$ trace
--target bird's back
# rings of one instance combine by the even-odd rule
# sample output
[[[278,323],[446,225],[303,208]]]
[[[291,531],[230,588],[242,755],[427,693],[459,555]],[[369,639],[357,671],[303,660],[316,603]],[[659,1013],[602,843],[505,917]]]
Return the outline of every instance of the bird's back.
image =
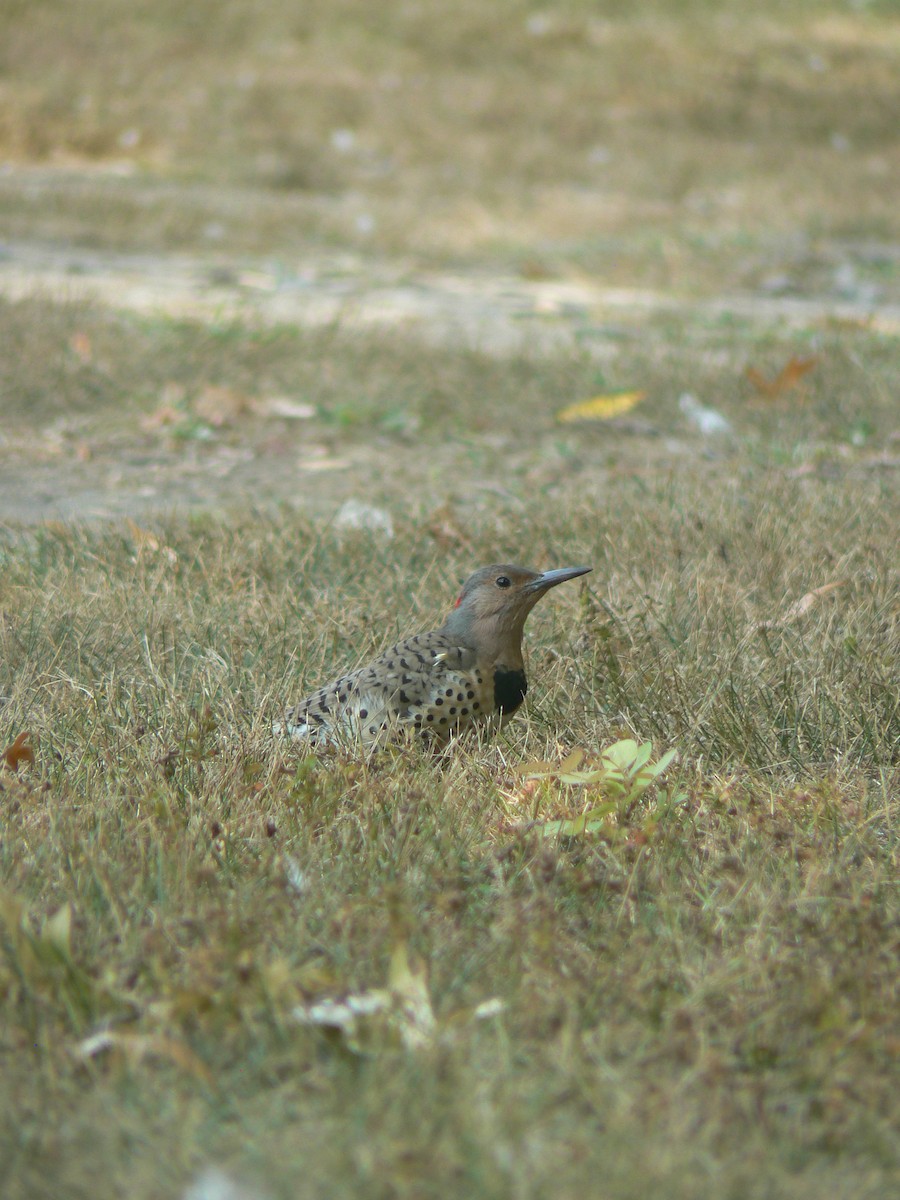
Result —
[[[286,714],[286,733],[320,742],[360,740],[368,745],[381,740],[403,724],[417,731],[430,732],[443,741],[451,732],[490,715],[493,710],[493,680],[477,661],[476,652],[452,634],[440,630],[410,637],[391,647],[369,665],[334,680],[299,703]]]

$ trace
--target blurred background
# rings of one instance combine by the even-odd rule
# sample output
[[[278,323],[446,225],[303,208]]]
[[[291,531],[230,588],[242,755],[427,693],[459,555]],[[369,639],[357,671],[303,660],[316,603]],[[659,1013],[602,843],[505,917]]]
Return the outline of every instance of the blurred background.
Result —
[[[890,0],[766,0],[751,6],[727,0],[533,3],[528,0],[419,0],[373,5],[363,0],[189,0],[74,0],[4,1],[0,25],[0,219],[4,238],[45,239],[127,250],[205,250],[287,256],[318,247],[352,247],[374,256],[412,255],[421,263],[501,265],[532,277],[585,272],[610,284],[707,292],[727,287],[869,299],[898,296],[897,237],[900,176],[900,26]]]
[[[823,459],[894,445],[896,338],[900,323],[900,24],[888,0],[765,0],[751,7],[726,0],[534,3],[523,0],[416,0],[376,5],[358,0],[4,2],[0,19],[0,335],[20,352],[0,361],[0,402],[10,418],[0,435],[0,515],[16,518],[128,513],[172,502],[205,505],[249,493],[326,509],[360,494],[389,504],[392,480],[384,468],[411,447],[429,448],[425,465],[407,453],[402,492],[432,507],[488,478],[521,476],[528,488],[605,488],[605,468],[655,470],[709,453],[708,435],[734,430],[757,455],[815,471]],[[604,423],[601,435],[554,422],[566,405],[625,391],[640,408],[598,405],[581,416]]]

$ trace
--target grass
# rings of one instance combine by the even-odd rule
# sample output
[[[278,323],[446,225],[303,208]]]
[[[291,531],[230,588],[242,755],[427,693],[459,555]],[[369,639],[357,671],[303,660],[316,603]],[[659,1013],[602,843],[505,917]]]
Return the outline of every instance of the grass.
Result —
[[[897,294],[896,261],[871,259],[872,243],[888,242],[896,232],[898,40],[889,4],[793,3],[746,8],[705,1],[675,8],[661,1],[597,7],[579,0],[545,11],[523,1],[392,6],[376,17],[362,0],[294,5],[137,3],[124,8],[107,0],[7,6],[0,62],[0,155],[15,168],[0,179],[0,210],[8,236],[62,239],[114,247],[264,254],[289,260],[315,245],[355,245],[369,256],[408,254],[423,262],[498,263],[531,274],[588,274],[620,286],[653,285],[701,295],[786,272],[801,289],[811,271],[830,273],[831,241],[854,263],[860,281]]]
[[[472,280],[573,278],[703,300],[743,291],[760,302],[754,316],[689,302],[652,312],[532,312],[516,349],[335,324],[308,330],[254,317],[173,320],[43,295],[1,301],[0,451],[0,1193],[10,1200],[68,1197],[211,1200],[216,1170],[254,1197],[568,1197],[883,1200],[900,1189],[897,991],[900,748],[896,320],[887,307],[868,322],[865,306],[896,301],[898,42],[888,3],[688,4],[433,5],[223,4],[7,3],[0,45],[0,214],[14,267],[17,239],[80,247],[191,255],[178,269],[211,281],[255,271],[308,286],[304,263],[427,287],[426,266]],[[496,739],[470,737],[441,760],[418,748],[315,759],[270,734],[283,706],[401,636],[439,623],[468,572],[496,559],[544,567],[592,563],[593,574],[553,591],[528,620],[528,704]],[[610,797],[524,768],[628,739],[679,753],[663,781],[584,836],[542,836]],[[297,1010],[385,988],[396,1009],[343,1032],[301,1023]],[[561,425],[554,414],[570,402],[632,389],[647,396],[619,420]],[[781,321],[771,296],[854,301],[860,318]],[[394,536],[342,526],[336,516],[349,498],[389,513]],[[685,391],[729,420],[731,432],[705,437],[678,405]],[[754,388],[747,367],[774,381],[792,360],[809,360],[795,387]]]
[[[604,505],[569,496],[556,508],[523,496],[516,515],[484,511],[468,523],[471,545],[438,554],[428,521],[403,520],[390,550],[364,534],[346,538],[286,514],[155,523],[152,542],[127,529],[50,526],[7,536],[1,587],[4,730],[34,732],[38,763],[2,775],[4,912],[4,1194],[173,1194],[210,1162],[276,1195],[312,1195],[334,1186],[386,1195],[473,1194],[578,1195],[603,1171],[608,1195],[750,1194],[884,1196],[896,1177],[896,837],[898,614],[891,548],[897,501],[878,478],[847,488],[757,472],[730,487],[692,471],[650,490],[640,477],[625,478]],[[418,752],[319,764],[272,740],[267,729],[281,702],[399,633],[437,620],[460,575],[519,540],[527,528],[531,561],[589,560],[596,568],[585,589],[562,589],[531,618],[532,704],[495,744],[461,746],[445,766]],[[627,731],[680,751],[679,802],[659,809],[651,800],[600,837],[554,845],[514,828],[536,813],[513,768],[575,747],[600,748]],[[398,938],[427,965],[440,1042],[415,1054],[379,1038],[363,1059],[290,1018],[298,1002],[381,985]],[[824,574],[851,580],[795,624],[757,631]],[[71,946],[61,957],[33,952],[44,920],[64,905],[72,914]],[[103,1027],[123,1038],[120,1052],[84,1061],[80,1041]],[[476,1025],[453,1015],[495,996],[507,1005],[502,1016]],[[571,811],[566,786],[550,784],[540,795],[537,816]],[[308,881],[301,895],[289,885],[294,862]]]

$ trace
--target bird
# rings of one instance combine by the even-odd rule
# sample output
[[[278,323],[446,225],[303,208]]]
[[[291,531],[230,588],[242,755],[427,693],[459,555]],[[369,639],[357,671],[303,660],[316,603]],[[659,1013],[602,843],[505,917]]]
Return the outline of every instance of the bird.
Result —
[[[466,581],[442,627],[399,641],[368,665],[334,679],[286,711],[284,722],[272,726],[275,733],[286,733],[315,747],[350,743],[372,749],[408,732],[440,746],[469,727],[501,723],[520,707],[528,690],[521,643],[525,622],[532,608],[552,587],[590,572],[592,567],[578,566],[540,572],[509,564],[492,564],[476,570]]]

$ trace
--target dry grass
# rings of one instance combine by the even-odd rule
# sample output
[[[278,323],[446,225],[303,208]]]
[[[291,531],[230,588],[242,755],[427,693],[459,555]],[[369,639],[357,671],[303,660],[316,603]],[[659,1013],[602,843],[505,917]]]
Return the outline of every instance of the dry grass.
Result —
[[[178,1198],[210,1166],[247,1185],[250,1197],[578,1197],[761,1200],[881,1200],[900,1191],[897,993],[900,662],[897,346],[888,321],[791,328],[694,312],[617,321],[574,315],[578,349],[495,356],[336,326],[313,332],[249,322],[171,322],[39,299],[0,305],[1,482],[0,573],[0,753],[29,731],[36,761],[0,767],[0,1184],[3,1197]],[[587,271],[603,281],[714,293],[740,288],[867,300],[896,297],[898,38],[886,4],[691,5],[485,4],[117,4],[6,4],[0,52],[0,206],[6,235],[140,249],[257,253],[291,262],[315,241],[537,277]],[[315,761],[270,736],[282,704],[402,634],[434,624],[474,565],[508,557],[537,567],[592,562],[594,574],[554,592],[530,618],[528,708],[493,742],[466,741],[443,761],[417,750]],[[663,787],[585,838],[541,839],[539,823],[599,802],[552,778],[526,783],[516,767],[630,736],[680,754]],[[296,1005],[384,986],[398,944],[426,971],[437,1033],[416,1051],[376,1024],[364,1046],[296,1022]],[[639,387],[647,398],[622,420],[563,427],[553,413],[574,399]],[[393,540],[332,523],[343,499],[367,499],[392,515]],[[816,359],[799,386],[763,395],[746,380],[748,365],[773,380],[793,357]],[[704,437],[677,406],[685,390],[729,419],[731,434]],[[314,410],[304,421],[271,415],[264,402],[285,396]],[[503,1011],[475,1021],[473,1006],[497,997]]]
[[[469,514],[470,545],[437,554],[429,521],[403,520],[389,552],[366,534],[341,537],[290,516],[156,524],[152,541],[126,529],[37,528],[7,541],[0,586],[3,729],[34,731],[38,763],[2,775],[4,889],[29,907],[22,933],[4,900],[4,1194],[173,1195],[210,1162],[280,1196],[359,1190],[384,1195],[581,1195],[602,1170],[608,1195],[719,1194],[886,1196],[896,1179],[897,825],[900,623],[893,539],[898,505],[880,481],[787,480],[748,470],[737,485],[695,470],[650,489],[641,477],[623,478],[606,503],[521,501],[518,512]],[[532,617],[530,710],[494,746],[461,746],[446,765],[417,753],[315,764],[272,742],[267,727],[280,702],[404,630],[434,622],[461,574],[509,546],[540,563],[582,558],[596,566],[587,588],[563,590]],[[513,805],[515,764],[577,746],[598,748],[626,730],[681,751],[680,802],[660,810],[651,800],[600,838],[553,846],[510,825],[569,809],[563,784]],[[298,1001],[382,984],[398,936],[427,963],[441,1041],[415,1054],[378,1040],[365,1060],[290,1019]],[[762,633],[754,629],[827,576],[851,581],[799,620]],[[67,904],[73,915],[71,959],[34,954],[42,920]],[[117,1031],[125,1050],[84,1062],[79,1040],[104,1027]],[[453,1015],[491,996],[506,1002],[504,1016],[473,1026]],[[302,896],[289,886],[291,860],[308,880]]]
[[[375,13],[361,0],[319,4],[112,4],[105,0],[7,7],[0,79],[0,153],[15,169],[0,180],[0,208],[8,236],[54,237],[130,248],[182,247],[291,256],[317,242],[355,243],[373,255],[402,252],[428,259],[494,259],[530,272],[586,271],[624,287],[643,283],[703,292],[787,274],[802,289],[811,270],[831,274],[834,238],[864,284],[896,290],[896,262],[878,252],[896,234],[896,125],[900,48],[888,6],[802,3],[746,7],[714,3],[597,6],[578,1],[544,11],[524,2],[394,5]]]

